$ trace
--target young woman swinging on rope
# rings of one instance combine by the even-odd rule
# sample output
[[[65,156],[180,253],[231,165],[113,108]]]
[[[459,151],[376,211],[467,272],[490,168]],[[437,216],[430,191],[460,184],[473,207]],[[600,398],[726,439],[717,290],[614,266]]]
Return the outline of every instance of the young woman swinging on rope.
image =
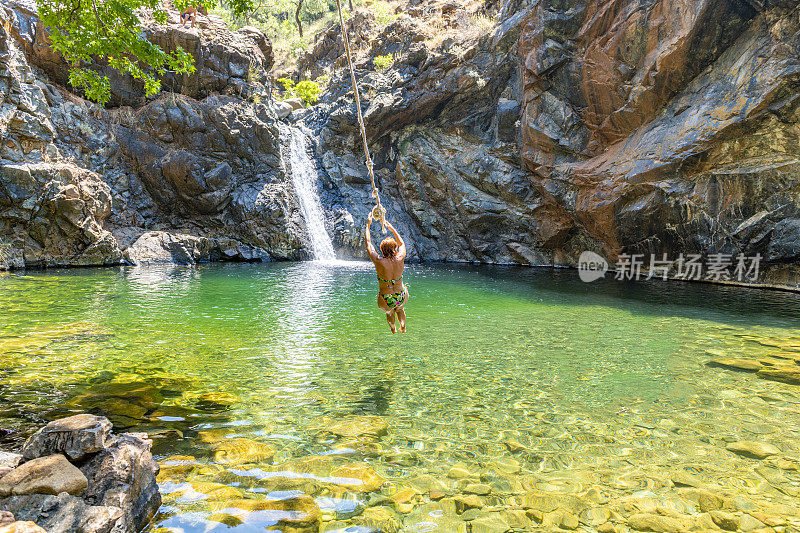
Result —
[[[377,253],[371,241],[370,228],[373,221],[373,216],[371,212],[368,217],[365,232],[365,241],[368,254],[375,266],[379,283],[379,291],[377,299],[378,306],[384,311],[392,333],[396,333],[395,317],[398,319],[401,333],[406,333],[406,318],[404,307],[410,296],[407,288],[403,282],[404,261],[406,256],[406,246],[396,229],[388,221],[382,220],[393,234],[394,238],[388,237],[381,242],[380,246],[381,256]]]
[[[378,305],[385,313],[392,333],[396,333],[395,318],[399,320],[401,332],[406,333],[406,318],[404,307],[409,298],[409,292],[403,281],[404,262],[406,255],[406,247],[400,235],[392,225],[385,220],[386,211],[382,205],[376,184],[361,107],[359,93],[353,65],[352,55],[344,22],[340,0],[336,0],[338,9],[339,18],[350,74],[361,138],[366,159],[366,164],[372,187],[372,195],[377,203],[368,217],[365,233],[365,243],[370,258],[375,266],[379,282]],[[385,238],[380,245],[381,255],[378,255],[371,241],[370,228],[373,220],[379,221],[384,231],[388,228],[394,234],[394,238]]]

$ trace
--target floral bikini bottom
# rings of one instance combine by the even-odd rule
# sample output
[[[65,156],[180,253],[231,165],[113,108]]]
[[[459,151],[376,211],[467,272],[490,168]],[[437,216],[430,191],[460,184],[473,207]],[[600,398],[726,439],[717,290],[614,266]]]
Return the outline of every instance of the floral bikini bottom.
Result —
[[[400,292],[388,294],[379,294],[380,296],[391,310],[398,306],[402,306],[405,300],[407,292],[405,288]]]

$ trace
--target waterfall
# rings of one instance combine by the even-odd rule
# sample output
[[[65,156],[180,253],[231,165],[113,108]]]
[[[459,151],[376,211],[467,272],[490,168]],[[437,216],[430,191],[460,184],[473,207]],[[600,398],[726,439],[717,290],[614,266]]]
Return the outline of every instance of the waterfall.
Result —
[[[331,261],[336,259],[331,239],[325,228],[323,211],[317,188],[318,176],[315,161],[309,156],[306,146],[305,134],[298,128],[292,127],[290,131],[290,165],[293,184],[303,215],[310,241],[313,260]]]

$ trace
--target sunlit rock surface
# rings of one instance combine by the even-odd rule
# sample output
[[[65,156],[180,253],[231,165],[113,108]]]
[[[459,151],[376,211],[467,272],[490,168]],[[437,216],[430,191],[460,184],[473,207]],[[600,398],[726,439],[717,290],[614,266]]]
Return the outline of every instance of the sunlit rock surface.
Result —
[[[0,473],[0,529],[6,533],[17,531],[38,531],[31,523],[50,533],[81,531],[85,533],[133,533],[142,529],[154,515],[160,506],[161,498],[156,481],[159,467],[150,453],[152,442],[143,434],[124,434],[117,436],[110,433],[111,424],[106,417],[83,414],[52,421],[29,438],[23,448],[24,461],[20,456],[13,460],[10,453],[0,452],[10,470]]]
[[[155,263],[161,262],[190,263],[213,260],[245,261],[302,258],[302,225],[282,152],[286,141],[280,140],[272,100],[265,84],[272,61],[271,43],[254,27],[231,32],[215,17],[191,30],[173,24],[148,26],[154,39],[165,47],[189,46],[199,67],[195,75],[162,79],[165,92],[155,99],[146,99],[142,88],[131,80],[112,76],[112,107],[105,110],[67,91],[66,66],[46,45],[46,35],[31,5],[14,1],[0,8],[0,95],[2,99],[0,159],[0,264],[10,268]]]
[[[373,38],[374,54],[401,53],[389,71],[374,73],[367,62],[358,63],[364,111],[383,199],[410,239],[411,256],[430,259],[575,265],[581,250],[595,250],[613,262],[621,253],[662,254],[759,254],[771,263],[761,281],[796,286],[796,203],[792,193],[798,180],[798,48],[800,41],[797,6],[794,2],[660,1],[511,2],[505,5],[499,26],[475,42],[448,41],[430,49],[419,21],[403,16]],[[320,157],[329,176],[335,240],[357,253],[360,227],[371,201],[355,127],[355,116],[345,77],[306,121],[319,125]],[[392,37],[399,32],[410,37],[398,46]]]

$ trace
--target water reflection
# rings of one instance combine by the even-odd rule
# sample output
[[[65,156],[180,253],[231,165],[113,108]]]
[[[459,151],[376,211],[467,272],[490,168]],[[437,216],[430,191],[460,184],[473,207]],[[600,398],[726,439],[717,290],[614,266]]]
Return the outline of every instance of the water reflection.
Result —
[[[335,281],[334,271],[318,262],[297,263],[286,270],[282,288],[283,295],[280,301],[275,333],[271,337],[274,343],[270,348],[273,355],[274,372],[281,376],[280,384],[276,384],[273,389],[278,396],[294,401],[309,401],[314,381],[320,372],[319,365],[324,348],[323,344],[324,332],[330,325],[330,315],[336,311],[335,305],[331,305]]]

